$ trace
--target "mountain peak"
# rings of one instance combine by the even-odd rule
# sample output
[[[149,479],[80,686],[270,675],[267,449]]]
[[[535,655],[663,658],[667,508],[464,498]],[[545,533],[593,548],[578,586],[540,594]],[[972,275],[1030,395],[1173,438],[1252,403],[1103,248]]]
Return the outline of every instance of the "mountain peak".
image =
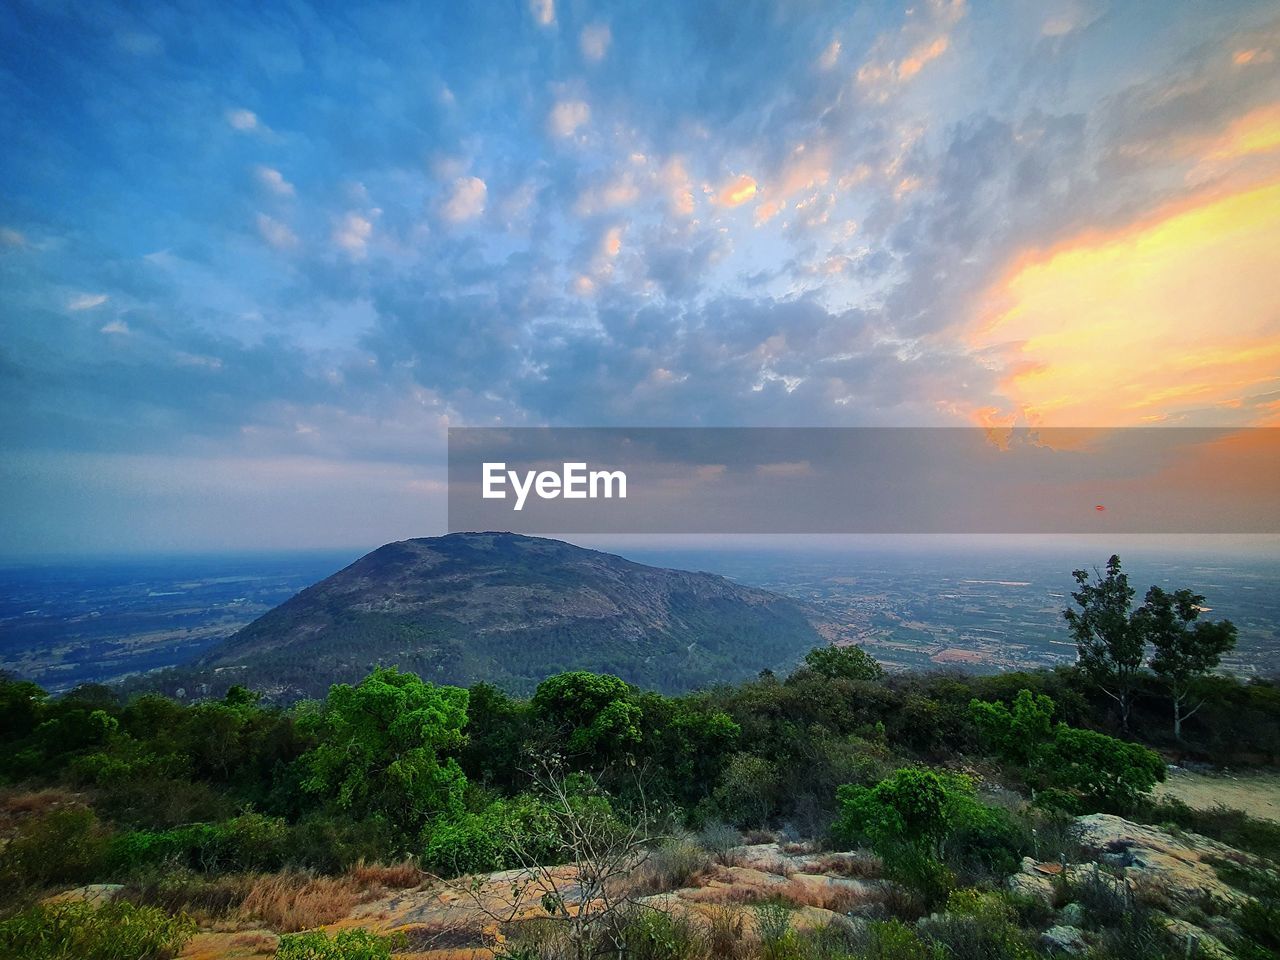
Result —
[[[633,683],[673,692],[750,676],[765,668],[787,668],[807,650],[824,642],[795,601],[710,574],[657,568],[562,541],[488,530],[387,543],[256,620],[206,656],[197,667],[216,673],[219,685],[246,679],[282,698],[320,695],[331,682],[357,680],[377,665],[396,665],[437,682],[468,684],[483,680],[526,693],[545,677],[571,668],[613,673]]]

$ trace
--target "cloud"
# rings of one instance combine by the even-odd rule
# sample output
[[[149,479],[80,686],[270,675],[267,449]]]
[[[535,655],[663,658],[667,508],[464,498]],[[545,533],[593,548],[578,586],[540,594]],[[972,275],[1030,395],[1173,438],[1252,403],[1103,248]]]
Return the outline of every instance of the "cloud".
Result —
[[[27,245],[27,240],[24,234],[17,230],[6,227],[0,229],[0,246],[17,247],[21,247]]]
[[[289,227],[277,220],[265,214],[259,213],[256,219],[256,225],[260,235],[272,246],[278,249],[288,249],[298,245],[298,237]]]
[[[127,335],[132,331],[124,321],[116,320],[108,323],[100,328],[100,333],[111,335]]]
[[[279,170],[264,165],[260,165],[255,168],[255,175],[259,183],[266,189],[280,196],[292,196],[296,193],[294,186],[283,177]]]
[[[545,27],[554,24],[556,19],[555,0],[529,0],[529,8],[532,16],[538,24]]]
[[[683,158],[673,157],[666,162],[662,168],[660,178],[666,193],[671,211],[680,217],[688,217],[693,214],[695,206],[692,181],[686,169]]]
[[[834,68],[840,57],[842,45],[839,39],[833,39],[823,51],[819,57],[817,63],[818,67],[823,70],[830,70]]]
[[[633,204],[641,197],[641,191],[634,172],[628,168],[604,183],[586,189],[580,193],[574,205],[574,212],[581,216],[591,216]]]
[[[623,229],[619,226],[613,226],[608,229],[604,235],[601,242],[601,252],[606,256],[610,258],[616,258],[622,249],[622,237]]]
[[[756,196],[758,185],[755,179],[747,174],[742,174],[732,178],[719,189],[716,194],[716,202],[723,206],[734,207],[744,204]]]
[[[334,243],[354,258],[361,258],[367,253],[367,245],[373,230],[373,223],[368,217],[356,212],[350,212],[344,215],[332,233]]]
[[[260,128],[260,122],[258,116],[252,111],[242,108],[227,110],[225,116],[228,123],[232,128],[242,132],[250,132]]]
[[[457,178],[453,184],[449,196],[441,208],[441,217],[451,223],[461,223],[476,218],[484,212],[487,198],[487,186],[484,180],[474,176]]]
[[[584,27],[580,33],[579,40],[580,49],[584,59],[593,63],[597,63],[603,60],[607,53],[612,40],[612,34],[608,24],[591,24]]]
[[[1280,346],[1274,323],[1257,312],[1257,305],[1268,301],[1280,264],[1280,250],[1273,240],[1280,230],[1280,181],[1235,195],[1186,204],[1102,236],[1090,233],[1063,241],[1049,252],[1029,251],[988,296],[999,308],[973,335],[975,349],[998,351],[1007,374],[1001,388],[1018,416],[1034,424],[1052,426],[1129,426],[1231,401],[1280,386]]]
[[[965,16],[966,8],[965,0],[930,0],[921,12],[909,7],[906,21],[896,34],[884,34],[877,39],[867,59],[856,72],[856,82],[866,98],[874,102],[885,103],[899,87],[916,77],[926,65],[942,56],[950,47],[949,30]]]
[[[106,294],[96,294],[82,293],[72,298],[67,304],[67,309],[78,312],[93,309],[107,302],[110,297]]]
[[[563,138],[571,137],[581,127],[590,121],[590,109],[587,103],[581,100],[558,101],[553,107],[549,115],[548,124],[550,130],[555,136]]]

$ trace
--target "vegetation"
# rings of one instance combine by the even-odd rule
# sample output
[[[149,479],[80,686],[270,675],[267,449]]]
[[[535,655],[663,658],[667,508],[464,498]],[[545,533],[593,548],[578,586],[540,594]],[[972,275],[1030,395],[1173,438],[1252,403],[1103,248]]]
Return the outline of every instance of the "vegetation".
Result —
[[[428,873],[447,880],[520,866],[535,880],[511,893],[540,905],[543,920],[509,936],[509,956],[705,957],[747,936],[769,957],[1028,957],[1042,913],[998,891],[1025,855],[1057,857],[1063,813],[1114,812],[1205,834],[1274,861],[1280,856],[1280,828],[1235,813],[1197,811],[1150,795],[1166,769],[1157,747],[1194,755],[1274,761],[1280,752],[1280,688],[1210,675],[1235,628],[1201,621],[1199,594],[1151,590],[1139,608],[1115,558],[1096,584],[1083,577],[1069,623],[1082,649],[1080,667],[983,677],[943,674],[888,675],[858,648],[815,649],[790,673],[671,697],[579,670],[546,678],[527,700],[482,683],[466,691],[388,667],[289,708],[267,704],[242,686],[195,704],[92,686],[56,698],[23,681],[0,676],[0,942],[15,955],[109,957],[117,942],[140,958],[172,954],[194,930],[190,918],[254,917],[283,933],[279,957],[385,957],[390,944],[354,934],[329,937],[310,929],[345,915],[370,886],[415,885]],[[830,846],[870,848],[857,875],[885,885],[886,906],[853,936],[804,932],[780,903],[759,903],[746,927],[739,914],[705,931],[653,913],[638,897],[682,885],[734,861],[735,846],[760,830]],[[1263,950],[1277,897],[1262,875],[1254,905],[1229,919],[1241,936]],[[120,897],[101,907],[43,902],[50,893],[95,881],[125,884]],[[1162,938],[1140,917],[1095,941],[1114,955]],[[978,780],[1012,788],[1035,802],[999,801]],[[608,908],[598,917],[572,906],[583,890]],[[571,880],[549,867],[577,863]]]

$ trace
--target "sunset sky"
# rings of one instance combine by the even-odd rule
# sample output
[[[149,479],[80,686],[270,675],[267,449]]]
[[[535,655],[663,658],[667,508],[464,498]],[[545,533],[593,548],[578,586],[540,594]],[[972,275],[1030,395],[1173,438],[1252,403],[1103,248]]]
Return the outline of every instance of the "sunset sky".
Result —
[[[451,426],[1280,425],[1280,17],[1274,2],[922,1],[913,5],[794,2],[331,4],[69,4],[12,0],[0,19],[0,554],[368,545],[444,531],[444,432]]]

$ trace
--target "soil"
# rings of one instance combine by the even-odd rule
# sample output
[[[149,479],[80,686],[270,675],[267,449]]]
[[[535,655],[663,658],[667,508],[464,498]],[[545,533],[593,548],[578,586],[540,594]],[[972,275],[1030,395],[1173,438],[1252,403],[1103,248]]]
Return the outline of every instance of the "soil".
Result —
[[[1230,774],[1225,772],[1203,773],[1174,769],[1169,771],[1167,782],[1156,787],[1156,795],[1176,798],[1196,809],[1210,809],[1219,806],[1240,810],[1255,818],[1280,822],[1280,772]]]

